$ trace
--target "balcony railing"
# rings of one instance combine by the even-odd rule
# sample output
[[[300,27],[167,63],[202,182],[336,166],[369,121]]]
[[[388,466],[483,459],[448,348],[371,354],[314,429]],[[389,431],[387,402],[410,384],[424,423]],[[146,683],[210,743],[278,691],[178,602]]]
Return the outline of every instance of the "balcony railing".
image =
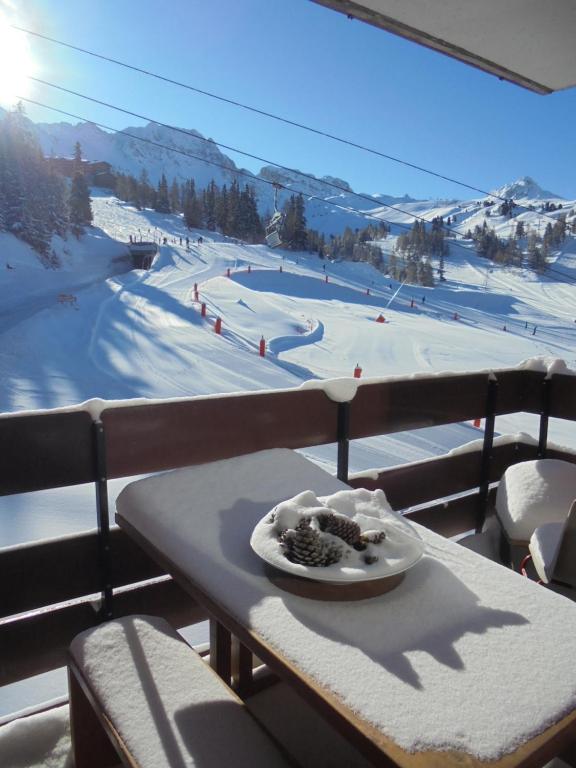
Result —
[[[0,686],[64,665],[66,649],[74,635],[106,617],[142,612],[165,616],[176,626],[185,626],[207,618],[198,606],[118,529],[108,530],[107,480],[181,467],[277,447],[297,449],[336,442],[338,449],[338,476],[356,487],[382,488],[395,510],[448,537],[480,527],[490,501],[489,491],[510,464],[545,455],[576,462],[576,454],[546,447],[549,416],[576,421],[576,378],[566,374],[548,375],[537,370],[507,369],[502,371],[422,376],[361,383],[351,403],[335,403],[320,389],[300,389],[205,397],[95,408],[0,417],[0,496],[91,483],[96,487],[94,518],[98,530],[0,550],[1,601],[0,606]],[[485,417],[484,439],[465,451],[348,478],[349,440],[471,420]],[[492,438],[495,416],[525,411],[540,416],[539,440]]]

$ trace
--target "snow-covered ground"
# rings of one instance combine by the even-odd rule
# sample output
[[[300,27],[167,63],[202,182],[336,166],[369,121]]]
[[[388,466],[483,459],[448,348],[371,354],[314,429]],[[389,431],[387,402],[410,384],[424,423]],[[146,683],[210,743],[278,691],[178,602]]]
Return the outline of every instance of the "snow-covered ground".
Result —
[[[350,376],[358,362],[365,377],[506,367],[536,356],[559,357],[576,369],[576,284],[518,269],[505,269],[477,257],[472,248],[452,246],[447,262],[447,281],[431,289],[399,284],[364,263],[330,263],[315,256],[246,245],[207,231],[189,232],[180,217],[136,210],[109,195],[97,194],[93,201],[96,227],[79,241],[73,238],[58,244],[66,268],[46,271],[28,247],[9,235],[1,235],[4,258],[14,269],[1,270],[0,412],[65,406],[92,398],[169,397],[298,386],[307,379]],[[5,545],[93,526],[91,501],[82,514],[80,500],[89,490],[76,488],[1,499],[0,534]],[[351,470],[402,463],[444,453],[479,436],[470,424],[462,424],[357,441],[351,449]],[[127,271],[122,259],[129,237],[167,239],[149,271]],[[538,420],[526,415],[498,418],[498,430],[535,432]],[[576,446],[570,423],[553,423],[550,436],[558,443]],[[335,446],[308,449],[305,453],[330,469],[334,466]],[[572,238],[554,267],[576,275]],[[202,319],[194,294],[196,284],[208,312]],[[57,302],[61,292],[76,296],[75,306]],[[257,354],[261,336],[267,341],[267,357]],[[214,333],[215,317],[222,318],[222,335]],[[58,496],[58,520],[49,512]],[[386,323],[374,322],[383,313]],[[394,237],[383,243],[390,249]]]
[[[557,272],[543,278],[521,269],[505,269],[477,257],[472,248],[452,246],[447,262],[447,281],[431,289],[401,285],[365,264],[324,262],[315,255],[273,251],[264,246],[249,246],[206,231],[187,232],[180,217],[136,210],[101,192],[94,197],[95,227],[83,238],[54,243],[64,265],[60,270],[45,270],[29,248],[9,235],[0,234],[0,411],[18,411],[67,405],[93,398],[169,397],[298,386],[308,379],[350,376],[358,362],[365,377],[506,367],[536,356],[561,358],[576,369],[576,282],[559,281]],[[96,526],[93,488],[81,487],[0,498],[0,546],[10,545]],[[459,424],[355,441],[351,447],[351,471],[387,466],[443,454],[482,435],[470,424]],[[149,271],[126,271],[126,243],[130,237],[167,238]],[[426,216],[458,214],[456,227],[463,232],[484,220],[481,205],[448,203],[426,211]],[[497,431],[537,433],[537,419],[526,414],[498,418]],[[556,255],[554,268],[571,278],[576,278],[574,243],[570,238],[562,255]],[[336,454],[335,445],[307,449],[304,454],[333,472]],[[576,435],[570,423],[551,423],[550,436],[555,442],[576,447]],[[50,674],[33,685],[47,695],[61,690]],[[23,707],[25,696],[7,697],[0,691],[0,714],[16,702]],[[487,222],[503,232],[512,225],[495,215]],[[111,483],[111,508],[126,480]],[[201,318],[199,303],[193,300],[196,283],[208,317]],[[260,358],[257,347],[262,336],[267,342],[267,357]],[[75,304],[58,302],[61,292],[75,296]],[[399,207],[423,211],[422,203],[404,202]],[[214,332],[215,317],[222,318],[222,336]],[[383,242],[385,250],[393,248],[394,236]],[[525,220],[537,219],[537,212],[526,212]],[[374,322],[380,313],[387,319],[384,324]]]

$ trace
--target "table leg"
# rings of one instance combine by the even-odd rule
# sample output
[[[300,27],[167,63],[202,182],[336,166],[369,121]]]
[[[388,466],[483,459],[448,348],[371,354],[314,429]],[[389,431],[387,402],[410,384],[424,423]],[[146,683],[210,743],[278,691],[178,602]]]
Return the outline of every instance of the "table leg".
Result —
[[[570,746],[570,747],[560,754],[560,758],[569,766],[576,768],[576,742]]]
[[[235,637],[232,638],[231,661],[232,686],[240,697],[244,698],[250,694],[252,690],[253,673],[253,659],[252,652]]]
[[[209,623],[210,625],[210,665],[228,686],[230,685],[232,673],[231,654],[231,634],[225,627],[216,620],[211,618]]]

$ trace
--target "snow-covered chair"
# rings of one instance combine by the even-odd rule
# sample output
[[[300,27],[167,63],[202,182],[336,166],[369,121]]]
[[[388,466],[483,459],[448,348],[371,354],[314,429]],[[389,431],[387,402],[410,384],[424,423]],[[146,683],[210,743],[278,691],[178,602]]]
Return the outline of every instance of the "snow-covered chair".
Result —
[[[529,547],[532,562],[539,577],[543,583],[576,589],[576,500],[572,505],[568,516],[564,522],[551,522],[538,527],[531,536]]]
[[[535,529],[546,523],[564,523],[576,494],[576,464],[554,459],[541,459],[517,463],[507,468],[497,490],[496,503],[496,513],[508,542],[512,545],[520,545],[527,546]]]
[[[70,646],[69,665],[71,732],[76,768],[107,768],[122,763],[133,768],[220,768],[231,765],[241,768],[287,768],[291,764],[252,717],[243,703],[203,660],[163,619],[145,616],[132,616],[108,622],[77,636]]]

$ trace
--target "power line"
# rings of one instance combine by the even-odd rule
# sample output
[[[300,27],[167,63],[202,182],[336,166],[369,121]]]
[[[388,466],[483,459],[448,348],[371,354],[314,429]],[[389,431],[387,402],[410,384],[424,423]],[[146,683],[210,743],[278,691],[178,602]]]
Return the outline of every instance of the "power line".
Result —
[[[430,219],[412,212],[407,211],[395,205],[377,201],[372,197],[364,194],[351,191],[346,187],[335,182],[317,178],[310,174],[283,165],[267,158],[253,154],[222,142],[209,139],[185,129],[167,124],[155,118],[141,114],[51,82],[30,75],[28,79],[41,84],[130,116],[153,123],[172,131],[191,137],[196,140],[215,145],[224,149],[275,167],[294,175],[313,182],[367,201],[376,208],[384,207],[426,223],[431,223]],[[444,230],[451,233],[456,237],[462,233],[444,224]],[[364,211],[348,208],[346,209],[368,216]],[[409,229],[410,225],[394,222],[400,227]],[[307,198],[311,196],[306,193]],[[459,245],[456,240],[455,244]],[[374,217],[383,220],[379,217]]]
[[[15,96],[20,100],[84,122],[89,122],[96,126],[147,144],[197,160],[222,169],[229,173],[247,177],[252,183],[256,182],[274,186],[277,182],[254,176],[250,172],[239,169],[232,170],[229,166],[194,154],[190,152],[142,137],[124,130],[118,129],[99,122],[94,121],[78,115],[37,101],[23,96]],[[373,219],[381,223],[394,224],[399,227],[411,229],[410,225],[397,222],[391,222],[380,216],[348,206],[343,206],[331,200],[329,204],[346,212],[356,213],[364,217]],[[310,199],[314,199],[326,205],[326,200],[320,197],[295,188],[289,189]]]
[[[190,152],[142,137],[124,130],[114,128],[105,124],[91,120],[89,120],[85,117],[48,105],[42,103],[24,96],[16,96],[20,100],[84,122],[89,122],[99,127],[144,143],[197,160],[222,169],[230,173],[246,177],[252,182],[257,181],[273,187],[276,182],[261,178],[256,178],[250,172],[239,169],[231,170],[228,166],[218,162],[201,157]],[[380,223],[383,222],[391,226],[394,224],[399,227],[410,230],[410,225],[397,222],[391,222],[380,216],[348,206],[343,206],[331,200],[329,204],[343,211],[350,213],[356,213],[366,218],[374,219]],[[314,199],[326,205],[326,200],[318,196],[306,193],[301,190],[294,188],[293,191],[303,195],[309,199]],[[563,276],[568,282],[576,282],[576,279],[570,277],[559,272],[550,267],[546,269]],[[462,249],[470,256],[470,249],[461,243],[455,241],[451,244]],[[199,138],[182,129],[175,129],[193,136]],[[430,221],[417,216],[416,217],[430,224]],[[291,170],[281,166],[277,166],[286,170]],[[327,184],[329,183],[315,179],[317,181]],[[120,108],[116,108],[122,111],[126,111]],[[393,210],[400,210],[393,207]],[[158,123],[160,126],[165,124]],[[415,214],[407,214],[412,216]],[[104,102],[97,103],[105,104]],[[303,176],[308,176],[302,173]]]
[[[375,208],[384,207],[430,224],[430,219],[412,212],[407,211],[394,205],[375,200],[373,197],[360,193],[355,192],[344,186],[324,179],[320,179],[310,174],[288,167],[276,162],[223,143],[197,135],[188,130],[169,125],[158,120],[126,109],[50,82],[29,75],[30,80],[78,97],[91,102],[136,118],[148,121],[165,128],[188,136],[203,142],[213,144],[246,157],[262,162],[316,183],[370,202]],[[444,228],[457,236],[461,233],[446,227]],[[398,226],[410,226],[400,224]]]
[[[137,66],[43,34],[12,24],[12,28],[24,33],[116,65],[228,104],[323,137],[413,169],[468,189],[506,202],[507,198],[487,191],[470,184],[434,171],[351,140],[340,137],[323,130],[275,114],[214,93]],[[528,211],[529,207],[517,205],[522,209]]]

